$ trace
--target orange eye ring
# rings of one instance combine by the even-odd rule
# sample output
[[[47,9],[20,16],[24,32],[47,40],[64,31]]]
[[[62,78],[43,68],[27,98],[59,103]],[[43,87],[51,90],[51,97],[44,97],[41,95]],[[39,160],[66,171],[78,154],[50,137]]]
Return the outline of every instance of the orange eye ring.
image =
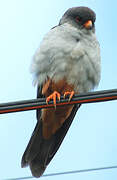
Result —
[[[77,23],[80,22],[80,18],[77,16],[75,19]]]

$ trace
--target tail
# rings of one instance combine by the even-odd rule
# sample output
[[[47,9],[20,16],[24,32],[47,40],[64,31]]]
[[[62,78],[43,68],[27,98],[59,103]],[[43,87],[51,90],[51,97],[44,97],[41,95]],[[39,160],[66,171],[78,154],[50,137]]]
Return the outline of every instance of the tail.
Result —
[[[66,120],[58,131],[53,135],[52,135],[50,139],[44,139],[42,135],[42,120],[40,119],[37,123],[31,138],[27,147],[24,153],[22,158],[21,165],[23,167],[25,167],[29,165],[33,176],[36,177],[40,177],[44,172],[47,166],[50,162],[59,148],[70,126],[73,120],[76,113],[80,106],[78,103],[77,105],[75,105],[70,115]]]

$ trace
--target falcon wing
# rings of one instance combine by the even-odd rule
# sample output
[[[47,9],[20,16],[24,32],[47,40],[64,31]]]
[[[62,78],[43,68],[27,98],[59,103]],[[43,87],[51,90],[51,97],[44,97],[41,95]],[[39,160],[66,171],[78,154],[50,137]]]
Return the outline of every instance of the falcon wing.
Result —
[[[61,128],[57,130],[55,134],[54,134],[48,139],[44,139],[42,133],[42,125],[43,127],[41,116],[41,111],[39,108],[37,111],[37,123],[30,140],[28,145],[23,155],[22,160],[22,167],[29,165],[33,175],[36,177],[40,177],[43,173],[50,162],[59,148],[70,126],[74,118],[76,113],[80,106],[80,104],[76,104],[78,105],[74,105],[74,107],[70,115],[65,121],[61,127]],[[42,87],[38,87],[37,96],[37,98],[43,97],[42,93]]]

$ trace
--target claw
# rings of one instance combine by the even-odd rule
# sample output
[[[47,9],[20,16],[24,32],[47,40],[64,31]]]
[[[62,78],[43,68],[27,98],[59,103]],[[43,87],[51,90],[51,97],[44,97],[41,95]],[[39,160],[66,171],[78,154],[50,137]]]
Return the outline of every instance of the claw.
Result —
[[[51,95],[46,98],[46,102],[48,105],[48,103],[52,98],[53,102],[55,108],[56,110],[56,100],[57,98],[60,102],[60,93],[59,93],[56,91],[54,91]]]
[[[64,93],[64,98],[66,98],[66,96],[70,95],[69,98],[69,102],[71,100],[75,92],[73,91],[70,92],[68,91]]]

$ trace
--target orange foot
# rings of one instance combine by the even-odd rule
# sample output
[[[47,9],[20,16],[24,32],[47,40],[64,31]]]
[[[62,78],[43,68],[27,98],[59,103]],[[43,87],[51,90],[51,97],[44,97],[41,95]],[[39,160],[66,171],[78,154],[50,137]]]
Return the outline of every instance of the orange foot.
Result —
[[[71,100],[75,92],[73,91],[69,92],[71,91],[68,91],[64,93],[64,98],[67,98],[65,97],[69,95],[69,102]]]
[[[53,99],[53,103],[55,108],[56,108],[56,100],[57,98],[60,102],[60,93],[59,93],[56,91],[54,91],[51,95],[46,98],[46,102],[48,105],[48,102],[52,99]]]

